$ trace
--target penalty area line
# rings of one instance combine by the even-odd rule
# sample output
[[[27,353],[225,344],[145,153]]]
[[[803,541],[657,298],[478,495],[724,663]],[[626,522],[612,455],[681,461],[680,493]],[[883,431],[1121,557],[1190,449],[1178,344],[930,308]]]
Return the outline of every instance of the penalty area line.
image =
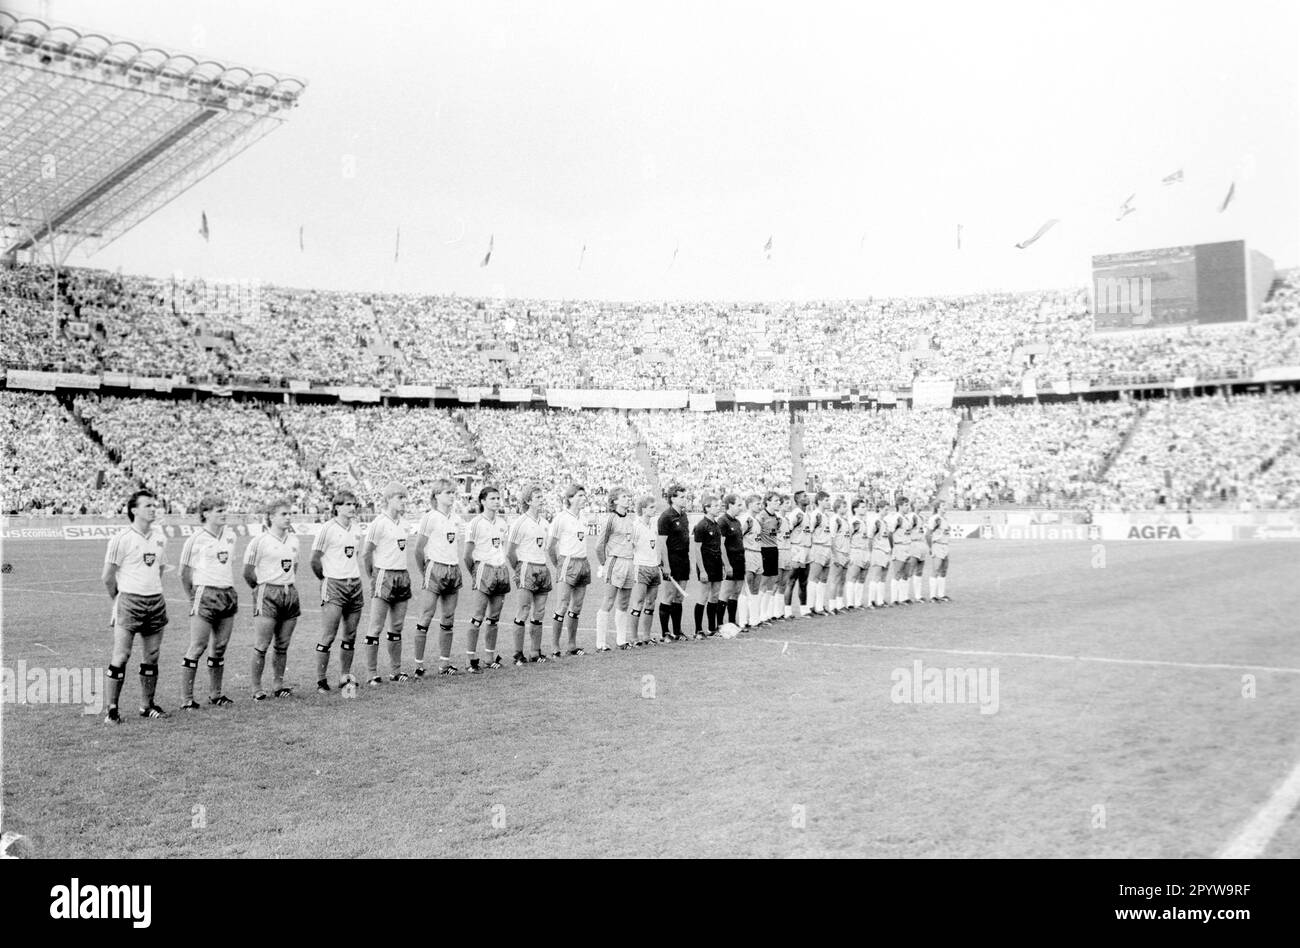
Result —
[[[838,643],[745,636],[746,641],[759,641],[777,644],[801,645],[815,647],[856,649],[882,651],[923,652],[957,655],[969,655],[1000,658],[1024,658],[1125,665],[1167,667],[1207,670],[1259,671],[1286,674],[1300,674],[1300,668],[1242,664],[1181,662],[1164,660],[1115,658],[1099,656],[1071,655],[1046,653],[1002,651],[865,643]]]
[[[1263,854],[1272,838],[1300,802],[1300,762],[1298,762],[1287,777],[1249,821],[1241,829],[1217,854],[1218,859],[1242,859],[1255,858]]]

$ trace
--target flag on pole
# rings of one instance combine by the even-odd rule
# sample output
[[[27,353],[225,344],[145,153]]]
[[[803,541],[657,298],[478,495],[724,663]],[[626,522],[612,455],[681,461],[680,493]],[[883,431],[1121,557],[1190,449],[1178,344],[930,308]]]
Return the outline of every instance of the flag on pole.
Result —
[[[396,230],[394,257],[394,263],[398,262],[400,250],[400,226]]]
[[[773,246],[773,237],[770,235],[763,248],[767,259],[770,260]]]
[[[671,270],[675,264],[680,248],[680,242],[675,247],[668,269]]]
[[[205,210],[201,214],[201,223],[199,233],[206,242],[209,242],[209,228]]]
[[[1235,181],[1230,184],[1230,186],[1219,209],[1220,214],[1224,211],[1232,200],[1235,194]]]
[[[1184,172],[1182,167],[1174,172],[1162,178],[1162,184],[1169,185],[1180,183],[1184,180]]]
[[[490,235],[489,245],[485,254],[480,264],[481,267],[485,267],[489,265],[494,247],[494,234]]]
[[[1048,219],[1031,237],[1026,240],[1015,245],[1017,249],[1025,249],[1033,244],[1045,234],[1054,226],[1059,223],[1059,219]]]
[[[579,272],[581,270],[584,262],[587,248],[585,242],[582,246],[578,268]]]
[[[299,232],[299,242],[300,252],[304,250],[304,230],[303,225],[300,225]]]
[[[1136,193],[1133,193],[1124,201],[1120,208],[1119,214],[1115,220],[1121,220],[1129,214],[1135,212],[1136,208],[1132,206],[1132,201],[1136,198]]]

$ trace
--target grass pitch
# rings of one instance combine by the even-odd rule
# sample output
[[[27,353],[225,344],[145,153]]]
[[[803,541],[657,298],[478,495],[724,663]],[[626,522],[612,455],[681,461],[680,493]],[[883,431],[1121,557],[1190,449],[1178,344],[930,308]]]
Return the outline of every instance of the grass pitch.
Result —
[[[131,660],[122,704],[127,723],[111,729],[73,705],[5,705],[3,723],[4,828],[26,835],[32,855],[70,857],[255,856],[760,856],[1193,857],[1214,855],[1240,830],[1300,759],[1300,592],[1293,546],[1267,543],[1108,543],[1101,567],[1094,544],[972,540],[954,545],[948,603],[781,623],[731,641],[712,639],[365,690],[354,700],[313,694],[316,581],[301,571],[304,608],[289,659],[294,698],[253,703],[249,689],[250,599],[245,588],[226,667],[226,691],[238,704],[152,722],[136,718],[138,657]],[[102,542],[15,541],[4,548],[4,665],[106,667],[108,599],[99,580]],[[976,703],[900,703],[895,680],[919,660],[925,668],[997,671],[998,711],[983,715]],[[179,664],[187,639],[187,609],[173,572],[166,579],[171,621],[163,645],[158,701],[168,711],[179,705]],[[1268,856],[1300,855],[1300,819],[1292,814],[1265,851]],[[591,648],[599,588],[590,591],[579,642]],[[455,647],[461,653],[467,607],[462,604]],[[196,691],[206,694],[206,669],[200,668]]]

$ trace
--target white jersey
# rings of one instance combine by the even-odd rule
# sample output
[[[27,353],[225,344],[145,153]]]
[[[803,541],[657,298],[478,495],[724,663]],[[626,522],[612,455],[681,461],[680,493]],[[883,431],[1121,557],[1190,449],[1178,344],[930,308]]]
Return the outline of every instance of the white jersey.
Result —
[[[459,565],[457,539],[461,532],[462,524],[452,515],[444,514],[436,509],[424,515],[419,526],[419,532],[427,538],[425,549],[426,558],[430,561],[445,565]]]
[[[549,531],[549,523],[543,520],[539,521],[527,514],[523,514],[515,522],[510,531],[509,542],[516,545],[516,555],[519,561],[529,564],[545,565],[547,563],[545,546]]]
[[[588,524],[581,518],[564,509],[552,521],[549,534],[550,539],[556,540],[556,554],[559,559],[572,558],[585,558],[587,554],[586,539],[588,535]]]
[[[320,552],[322,568],[326,578],[339,579],[360,579],[358,559],[358,535],[360,531],[360,524],[354,522],[350,528],[344,529],[337,519],[331,519],[324,524],[316,537],[313,547],[313,553]]]
[[[473,560],[493,566],[506,566],[505,547],[508,527],[504,516],[499,514],[490,522],[484,514],[478,514],[471,520],[467,530],[467,543],[474,543]]]
[[[116,579],[119,592],[141,595],[156,595],[162,593],[160,565],[163,560],[166,537],[160,526],[153,525],[146,537],[132,526],[125,529],[110,540],[104,562],[116,564],[118,568]]]
[[[399,571],[408,569],[406,548],[408,535],[406,526],[393,520],[387,513],[381,513],[370,524],[366,534],[366,543],[374,545],[373,568],[395,571]]]
[[[180,567],[189,567],[192,571],[191,582],[196,587],[233,588],[233,566],[236,532],[228,526],[222,526],[219,534],[215,535],[205,528],[201,528],[187,539],[181,551]]]
[[[299,537],[289,531],[282,542],[268,529],[252,539],[245,552],[244,565],[254,567],[257,584],[292,585],[295,580],[299,551]]]
[[[639,518],[632,524],[633,558],[634,565],[640,567],[657,567],[661,565],[657,540],[657,531],[656,527],[646,525]]]

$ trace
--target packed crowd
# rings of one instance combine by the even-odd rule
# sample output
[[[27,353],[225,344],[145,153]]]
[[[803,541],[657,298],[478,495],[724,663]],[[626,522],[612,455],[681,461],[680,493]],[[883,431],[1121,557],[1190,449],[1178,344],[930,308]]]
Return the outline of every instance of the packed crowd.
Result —
[[[933,497],[944,480],[958,430],[958,413],[951,410],[911,411],[882,410],[878,411],[815,411],[802,414],[803,463],[808,478],[830,492],[850,492],[891,497],[899,494],[915,498]]]
[[[250,511],[273,497],[286,497],[301,510],[319,489],[314,477],[304,469],[274,418],[263,406],[215,399],[195,403],[142,398],[78,396],[73,409],[118,454],[123,472],[159,494],[160,501],[174,513],[195,510],[202,495],[216,493],[225,496],[233,509]]]
[[[715,413],[697,413],[686,411],[648,411],[630,414],[630,423],[645,442],[661,477],[670,472],[703,490],[721,494],[729,492],[749,493],[788,488],[792,472],[789,419],[787,413],[770,411]]]
[[[1300,270],[1285,271],[1257,317],[1247,324],[1095,335],[1085,290],[789,303],[617,303],[466,298],[236,286],[75,270],[56,276],[46,266],[0,270],[0,320],[5,364],[23,368],[111,371],[221,381],[295,379],[326,384],[360,384],[389,390],[396,384],[720,390],[747,388],[786,390],[908,387],[918,376],[953,379],[962,391],[1017,389],[1028,372],[1044,386],[1062,380],[1120,384],[1246,375],[1261,367],[1300,364]],[[91,327],[86,338],[70,332],[69,320]]]
[[[320,489],[309,498],[309,512],[327,509],[325,498],[342,488],[353,490],[360,497],[372,498],[383,484],[393,479],[410,486],[415,510],[428,508],[432,482],[473,462],[472,452],[465,444],[455,421],[449,411],[429,408],[297,405],[280,407],[278,413],[288,437],[296,443],[304,468],[318,474]]]
[[[1125,434],[1137,418],[1137,408],[1129,401],[1075,403],[1046,405],[1035,404],[983,409],[975,414],[953,477],[952,506],[961,509],[1001,503],[1057,505],[1078,501],[1087,495],[1108,460],[1119,451]]]
[[[1217,397],[1168,400],[1153,404],[1139,422],[1128,445],[1119,453],[1101,481],[1091,483],[1088,493],[1101,505],[1138,509],[1162,503],[1171,506],[1236,504],[1255,507],[1276,505],[1268,497],[1294,496],[1296,481],[1287,481],[1287,473],[1297,470],[1292,457],[1300,437],[1300,396],[1285,394],[1258,396]],[[1283,457],[1280,468],[1275,462],[1265,471],[1267,492],[1262,497],[1256,480],[1268,461]]]
[[[0,391],[0,450],[4,455],[0,468],[0,511],[9,514],[78,514],[113,515],[136,485],[116,466],[101,446],[92,440],[53,395]]]
[[[583,485],[594,499],[618,485],[639,493],[646,488],[647,475],[638,463],[633,435],[624,418],[615,411],[599,412],[471,409],[465,412],[466,424],[486,464],[485,475],[495,483],[516,485],[521,489],[533,484],[554,493],[573,483]]]

